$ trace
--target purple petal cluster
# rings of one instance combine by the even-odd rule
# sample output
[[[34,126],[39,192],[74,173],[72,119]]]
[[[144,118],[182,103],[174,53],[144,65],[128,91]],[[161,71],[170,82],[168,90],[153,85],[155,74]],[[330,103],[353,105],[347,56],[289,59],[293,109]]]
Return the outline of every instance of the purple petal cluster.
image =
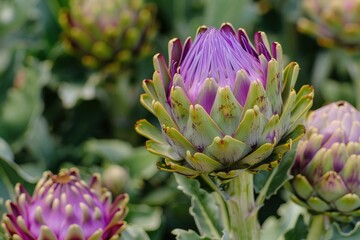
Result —
[[[54,240],[77,239],[81,240],[90,239],[106,240],[118,235],[125,226],[124,218],[127,211],[125,205],[127,201],[127,194],[119,195],[113,203],[111,203],[111,193],[101,188],[100,180],[98,175],[94,175],[88,185],[80,179],[78,170],[74,169],[67,170],[63,169],[57,176],[47,171],[38,183],[32,196],[26,191],[22,185],[18,184],[15,189],[17,193],[15,202],[8,201],[6,205],[9,213],[3,215],[3,225],[7,235],[15,239],[29,240],[44,239]]]
[[[173,79],[176,73],[181,75],[190,101],[194,104],[201,104],[209,113],[214,102],[217,88],[229,86],[239,103],[244,107],[247,97],[251,82],[259,81],[266,90],[267,80],[268,63],[271,59],[282,60],[277,58],[277,53],[278,43],[272,43],[271,49],[267,44],[267,38],[260,32],[255,33],[255,47],[250,43],[245,30],[239,29],[237,34],[231,25],[225,24],[219,29],[212,27],[206,27],[200,28],[193,44],[190,38],[186,40],[183,46],[174,49],[181,52],[171,53],[170,66],[170,74]],[[206,85],[211,80],[211,87]],[[169,89],[171,89],[173,83],[170,83]],[[179,41],[175,45],[182,45]],[[279,93],[281,88],[279,84],[278,89]]]
[[[233,90],[237,71],[244,69],[248,75],[251,81],[261,80],[265,83],[259,60],[245,50],[241,45],[233,32],[228,32],[228,28],[226,28],[219,30],[213,27],[199,33],[195,41],[190,50],[185,57],[179,69],[179,72],[183,78],[190,99],[194,102],[207,78],[213,78],[219,87],[230,86]]]
[[[296,160],[293,169],[294,173],[301,172],[306,168],[308,164],[315,156],[321,148],[326,149],[334,148],[334,143],[335,146],[360,144],[360,112],[348,103],[341,100],[340,102],[332,103],[310,113],[305,126],[307,130],[306,136],[303,141],[300,142],[298,147]],[[345,161],[341,158],[335,158],[334,165],[335,166],[340,166],[342,161]],[[349,149],[349,154],[360,154],[360,149]],[[311,144],[305,144],[302,142],[311,142]],[[337,167],[336,169],[341,170]]]

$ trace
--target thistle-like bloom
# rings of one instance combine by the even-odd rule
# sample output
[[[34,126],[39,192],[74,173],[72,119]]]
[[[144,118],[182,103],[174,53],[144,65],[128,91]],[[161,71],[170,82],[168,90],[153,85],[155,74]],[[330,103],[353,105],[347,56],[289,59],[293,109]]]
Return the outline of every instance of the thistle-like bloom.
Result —
[[[126,70],[129,64],[135,61],[136,57],[148,55],[151,51],[151,43],[156,33],[155,14],[155,9],[153,5],[144,5],[142,0],[70,0],[68,9],[64,9],[59,18],[59,22],[63,29],[63,43],[67,50],[75,55],[80,57],[84,65],[91,68],[101,69],[110,72],[115,72],[121,70]]]
[[[311,113],[307,119],[306,126],[307,132],[303,139],[299,142],[294,165],[291,172],[294,177],[289,184],[290,190],[294,193],[293,198],[296,202],[304,206],[314,213],[326,213],[333,217],[346,221],[351,220],[353,216],[360,216],[360,112],[353,108],[349,103],[341,101],[327,105]]]
[[[231,24],[223,24],[220,29],[209,27],[200,27],[194,42],[189,37],[183,45],[179,39],[174,39],[169,42],[169,63],[167,67],[162,55],[158,54],[154,56],[155,71],[152,80],[144,80],[143,87],[146,93],[141,96],[141,103],[159,119],[162,132],[145,120],[138,121],[136,128],[137,132],[150,139],[146,144],[148,150],[166,159],[157,165],[161,169],[180,173],[193,178],[201,174],[212,174],[224,179],[231,178],[237,175],[237,170],[244,169],[254,172],[261,170],[270,170],[277,165],[284,153],[291,148],[291,143],[298,140],[305,133],[301,123],[312,103],[313,92],[311,87],[305,85],[297,94],[293,88],[298,74],[298,64],[290,63],[283,73],[282,66],[282,51],[279,43],[273,43],[270,48],[265,34],[261,32],[255,33],[255,49],[251,44],[244,30],[240,28],[236,34]]]
[[[15,240],[63,240],[67,239],[72,240],[99,240],[118,239],[120,233],[125,226],[124,218],[127,212],[126,204],[128,198],[126,194],[118,196],[115,201],[111,204],[111,194],[107,190],[102,188],[100,182],[99,175],[95,174],[88,185],[81,180],[77,169],[63,170],[57,175],[54,175],[50,172],[45,172],[43,178],[38,182],[32,198],[21,184],[16,185],[16,202],[7,201],[6,205],[9,213],[3,215],[3,220],[2,224],[8,237]]]
[[[359,47],[360,35],[360,1],[356,0],[302,0],[303,4],[302,4],[306,17],[300,18],[298,22],[299,30],[312,36],[316,37],[320,45],[328,47],[340,46],[350,48]]]

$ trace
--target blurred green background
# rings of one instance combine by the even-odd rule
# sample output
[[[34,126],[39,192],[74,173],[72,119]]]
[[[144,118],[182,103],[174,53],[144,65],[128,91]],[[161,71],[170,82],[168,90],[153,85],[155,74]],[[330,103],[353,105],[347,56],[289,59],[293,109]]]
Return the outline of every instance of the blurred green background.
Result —
[[[167,58],[168,41],[176,36],[183,41],[189,36],[194,37],[197,28],[202,25],[219,27],[223,22],[229,22],[236,28],[244,28],[251,37],[255,31],[265,31],[270,41],[281,42],[285,56],[285,64],[291,61],[297,61],[301,68],[297,87],[304,84],[313,84],[316,90],[314,109],[328,102],[343,99],[357,105],[356,88],[359,79],[357,50],[338,47],[326,48],[320,46],[315,38],[301,33],[296,26],[303,13],[300,0],[183,0],[179,1],[159,0],[135,1],[126,0],[90,1],[52,0],[0,0],[0,202],[2,207],[0,213],[4,211],[3,202],[14,197],[14,184],[22,182],[30,192],[35,183],[46,169],[57,173],[60,168],[75,166],[79,168],[84,179],[88,179],[94,171],[103,174],[104,184],[116,195],[126,191],[130,196],[130,212],[126,220],[137,234],[148,234],[151,239],[174,239],[171,230],[175,228],[197,229],[188,211],[189,199],[178,190],[172,174],[157,171],[155,164],[158,158],[148,153],[144,147],[145,139],[135,133],[134,125],[137,120],[144,118],[156,120],[139,103],[142,79],[151,78],[153,73],[152,56],[160,51]],[[277,207],[283,202],[281,192],[267,201],[259,216],[261,221],[271,215],[276,216]]]

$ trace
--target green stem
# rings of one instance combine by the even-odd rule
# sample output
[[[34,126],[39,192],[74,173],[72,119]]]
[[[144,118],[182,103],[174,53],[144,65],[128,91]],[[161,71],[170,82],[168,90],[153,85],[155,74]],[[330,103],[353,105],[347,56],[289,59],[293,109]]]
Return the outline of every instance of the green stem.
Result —
[[[313,215],[311,218],[310,222],[310,226],[308,234],[306,239],[309,240],[315,240],[313,239],[322,240],[326,240],[327,238],[327,232],[326,228],[327,216],[319,214],[320,215]]]
[[[253,185],[253,175],[245,171],[244,171],[239,174],[239,176],[231,180],[226,191],[230,197],[226,201],[230,223],[230,229],[229,231],[230,239],[253,240],[258,240],[260,231],[259,225],[257,219],[257,208],[255,203]]]
[[[221,191],[218,187],[211,179],[208,175],[204,174],[202,174],[200,175],[202,179],[206,182],[209,187],[222,196],[222,197],[225,201],[227,198],[224,194],[225,193]]]

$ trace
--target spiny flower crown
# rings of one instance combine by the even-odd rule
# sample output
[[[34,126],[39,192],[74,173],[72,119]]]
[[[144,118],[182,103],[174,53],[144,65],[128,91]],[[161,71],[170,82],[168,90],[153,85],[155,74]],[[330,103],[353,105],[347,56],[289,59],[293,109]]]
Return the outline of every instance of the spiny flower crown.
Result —
[[[192,104],[201,104],[208,113],[210,111],[215,99],[216,92],[219,87],[229,87],[240,104],[244,106],[247,98],[251,82],[259,82],[266,90],[267,86],[268,64],[271,59],[276,60],[282,66],[282,56],[281,46],[275,42],[269,46],[266,35],[262,32],[255,33],[255,48],[250,42],[244,29],[239,29],[237,34],[230,24],[223,24],[220,29],[203,26],[199,28],[193,44],[190,37],[185,41],[183,47],[179,39],[173,39],[169,44],[169,51],[170,55],[169,66],[169,73],[172,79],[169,85],[168,98],[172,86],[177,86],[178,83],[177,78],[182,78],[187,95]],[[277,88],[281,89],[282,85],[280,82]],[[281,71],[277,77],[281,79]]]
[[[219,29],[204,26],[200,27],[193,43],[189,37],[184,43],[176,37],[169,42],[169,60],[167,65],[161,53],[154,55],[154,73],[152,79],[144,79],[143,86],[145,93],[141,95],[140,100],[144,107],[157,117],[161,126],[161,131],[144,119],[137,122],[135,131],[151,140],[146,142],[146,146],[149,151],[165,158],[157,167],[167,171],[177,172],[194,178],[200,174],[209,174],[224,179],[231,179],[244,168],[254,173],[262,170],[271,170],[277,165],[284,153],[290,149],[292,144],[300,139],[304,131],[302,124],[304,118],[312,104],[313,92],[312,87],[304,86],[297,93],[294,89],[299,67],[294,61],[284,69],[282,63],[282,48],[277,42],[269,44],[265,32],[256,32],[253,47],[244,29],[234,30],[230,23],[223,23]]]

